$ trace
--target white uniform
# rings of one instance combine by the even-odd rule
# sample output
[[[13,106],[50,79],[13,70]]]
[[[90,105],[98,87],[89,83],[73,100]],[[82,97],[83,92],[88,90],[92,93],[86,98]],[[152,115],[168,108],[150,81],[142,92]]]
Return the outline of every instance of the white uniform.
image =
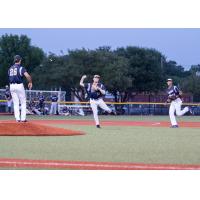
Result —
[[[22,120],[20,121],[25,121],[26,119],[26,99],[25,90],[23,85],[22,83],[20,84],[10,84],[10,89],[13,101],[14,107],[14,112],[15,118],[17,121]],[[19,104],[21,104],[21,117],[20,114],[20,108]]]
[[[8,108],[11,108],[12,107],[12,103],[13,103],[12,99],[8,100],[7,99],[7,104]]]
[[[90,99],[90,103],[93,113],[94,118],[96,125],[99,125],[98,110],[98,106],[102,109],[108,112],[109,113],[111,113],[112,112],[110,108],[106,105],[102,98],[96,100],[94,99]]]
[[[90,98],[90,103],[93,113],[94,118],[96,125],[99,125],[98,111],[98,107],[99,107],[104,110],[108,112],[109,113],[113,112],[112,111],[105,103],[102,98],[102,94],[98,91],[94,91],[92,88],[92,83],[87,83],[89,84],[85,84],[85,87],[87,91]],[[97,86],[101,88],[103,90],[105,90],[104,86],[103,85],[103,84],[98,83],[98,85]]]
[[[179,89],[175,86],[173,86],[167,90],[168,96],[169,97],[175,96],[177,97],[176,99],[171,101],[169,110],[169,114],[171,123],[172,126],[176,126],[177,124],[177,123],[175,116],[175,112],[177,116],[181,116],[188,112],[190,108],[186,107],[182,110],[181,109],[182,101],[179,96]]]
[[[172,101],[170,105],[169,112],[170,119],[172,126],[175,125],[177,125],[177,122],[175,116],[175,111],[177,116],[181,116],[188,112],[190,110],[188,109],[190,108],[186,107],[182,110],[181,111],[182,100],[179,98],[175,99],[177,100]]]
[[[54,94],[51,98],[52,102],[51,105],[50,114],[52,114],[56,115],[58,111],[58,104],[57,100],[58,102],[58,97],[55,95]]]
[[[52,114],[56,115],[58,111],[58,97],[55,95],[54,94],[51,98],[52,103],[51,101],[51,108],[50,113],[52,116]]]
[[[56,102],[52,102],[51,105],[50,114],[52,114],[56,115],[57,113],[58,103]]]
[[[18,121],[25,121],[26,119],[26,98],[24,86],[22,82],[22,79],[26,70],[25,68],[20,65],[16,64],[15,63],[8,71],[8,73],[10,85],[10,90],[13,101],[14,107],[14,111],[15,119]],[[20,113],[20,108],[19,103],[21,106],[21,111]]]

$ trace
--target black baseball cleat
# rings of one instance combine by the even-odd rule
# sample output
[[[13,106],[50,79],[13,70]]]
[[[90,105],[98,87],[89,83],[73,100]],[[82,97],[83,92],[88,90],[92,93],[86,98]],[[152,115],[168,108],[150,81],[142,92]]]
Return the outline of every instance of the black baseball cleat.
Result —
[[[96,128],[101,128],[100,125],[96,125]]]
[[[117,115],[116,111],[113,111],[113,114],[116,115]]]
[[[177,125],[173,125],[169,128],[179,128],[179,126]]]
[[[20,120],[16,120],[17,123],[22,122]]]
[[[116,111],[114,111],[112,110],[110,114],[113,115],[117,115]]]
[[[26,120],[22,120],[24,121],[20,121],[25,123],[29,121]]]

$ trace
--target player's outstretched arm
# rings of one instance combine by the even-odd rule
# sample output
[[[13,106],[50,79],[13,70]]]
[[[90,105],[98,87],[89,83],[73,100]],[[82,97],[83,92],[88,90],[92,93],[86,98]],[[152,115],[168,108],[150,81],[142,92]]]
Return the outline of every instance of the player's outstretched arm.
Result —
[[[26,72],[25,71],[24,75],[26,78],[28,82],[28,87],[31,91],[32,87],[32,79],[30,75]]]
[[[86,77],[87,79],[87,76],[85,75],[83,75],[80,81],[80,86],[84,87],[84,83],[83,83]]]

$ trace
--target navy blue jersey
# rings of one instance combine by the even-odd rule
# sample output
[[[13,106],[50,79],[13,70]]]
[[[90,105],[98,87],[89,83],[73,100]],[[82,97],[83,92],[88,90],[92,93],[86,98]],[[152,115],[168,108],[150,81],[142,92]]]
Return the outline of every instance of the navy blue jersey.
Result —
[[[10,67],[8,71],[9,83],[11,84],[15,84],[15,83],[19,84],[23,82],[23,78],[24,74],[26,71],[26,69],[20,65],[18,64],[14,64],[14,65]]]
[[[92,83],[88,83],[84,84],[86,90],[89,98],[92,99],[98,99],[103,97],[104,95],[99,91],[93,91],[92,88]],[[105,90],[105,88],[103,84],[99,83],[96,85],[103,90]]]
[[[52,103],[53,102],[57,102],[58,101],[58,97],[55,95],[54,94],[51,98]]]
[[[43,95],[39,95],[38,97],[39,103],[43,103],[45,100],[44,96]]]
[[[180,91],[178,87],[177,86],[173,86],[167,89],[168,98],[175,97],[177,98],[180,97]]]

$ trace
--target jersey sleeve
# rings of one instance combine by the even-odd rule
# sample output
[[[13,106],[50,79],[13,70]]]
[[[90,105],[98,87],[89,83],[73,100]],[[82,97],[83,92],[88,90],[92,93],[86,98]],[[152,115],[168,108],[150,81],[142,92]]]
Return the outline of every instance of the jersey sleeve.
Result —
[[[176,94],[180,93],[179,92],[179,88],[176,86],[174,86],[175,95]]]
[[[23,67],[21,67],[20,70],[20,75],[23,76],[26,71],[27,73],[27,70]]]

